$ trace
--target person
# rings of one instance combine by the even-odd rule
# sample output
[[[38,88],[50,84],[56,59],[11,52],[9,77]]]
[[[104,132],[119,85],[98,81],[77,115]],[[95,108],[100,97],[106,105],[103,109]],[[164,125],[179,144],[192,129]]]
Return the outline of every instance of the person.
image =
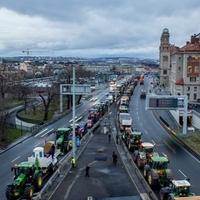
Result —
[[[53,144],[51,148],[51,153],[52,159],[54,159],[55,151],[55,145]]]
[[[75,168],[76,166],[76,162],[74,157],[72,157],[71,160],[71,164],[72,168]]]
[[[114,150],[112,156],[113,160],[113,164],[116,165],[117,165],[117,158],[118,158]]]
[[[118,139],[119,137],[117,133],[116,138],[116,142],[118,145]]]
[[[90,176],[89,173],[90,167],[87,165],[85,169],[85,177],[89,177]]]
[[[111,141],[111,134],[109,132],[108,137],[109,144]]]

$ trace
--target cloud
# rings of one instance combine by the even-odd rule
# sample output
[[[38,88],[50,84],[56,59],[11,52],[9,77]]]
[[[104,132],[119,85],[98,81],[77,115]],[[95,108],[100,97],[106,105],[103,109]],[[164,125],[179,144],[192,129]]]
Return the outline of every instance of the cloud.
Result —
[[[172,1],[166,0],[157,1],[157,0],[138,1],[130,0],[89,0],[85,1],[79,0],[42,0],[22,0],[18,1],[8,0],[0,3],[0,53],[3,55],[11,55],[22,50],[27,48],[39,50],[54,50],[56,55],[62,54],[67,56],[70,55],[79,56],[84,55],[88,56],[103,55],[142,55],[158,57],[158,53],[160,37],[163,28],[168,27],[171,35],[171,42],[182,46],[190,37],[190,35],[199,32],[198,26],[200,17],[200,7],[199,0],[181,0],[183,1],[176,0]]]

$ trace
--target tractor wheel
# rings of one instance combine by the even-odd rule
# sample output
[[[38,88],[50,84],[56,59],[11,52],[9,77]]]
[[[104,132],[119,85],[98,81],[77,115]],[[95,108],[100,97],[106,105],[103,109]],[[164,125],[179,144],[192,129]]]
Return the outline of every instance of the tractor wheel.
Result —
[[[147,179],[148,183],[151,187],[152,188],[156,188],[157,186],[157,180],[156,180],[153,178],[151,173],[149,172],[147,175]]]
[[[24,191],[24,198],[28,199],[26,200],[31,200],[33,196],[34,190],[33,186],[27,186]]]
[[[43,184],[43,178],[41,173],[36,173],[38,174],[35,174],[33,178],[34,180],[34,187],[36,191],[38,191],[42,188]]]
[[[6,196],[8,200],[13,200],[15,199],[11,196],[13,196],[12,191],[12,186],[10,185],[8,185],[6,189]]]

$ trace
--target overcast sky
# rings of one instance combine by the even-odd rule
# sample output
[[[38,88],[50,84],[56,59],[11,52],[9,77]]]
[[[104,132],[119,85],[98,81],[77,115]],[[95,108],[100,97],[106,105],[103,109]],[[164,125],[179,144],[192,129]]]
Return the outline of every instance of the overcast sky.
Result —
[[[171,43],[182,46],[189,40],[191,35],[200,32],[200,0],[133,0],[0,0],[0,56],[22,55],[21,51],[28,48],[36,51],[31,55],[46,54],[53,55],[90,57],[99,56],[115,56],[119,55],[124,56],[132,56],[158,58],[158,53],[160,38],[163,28],[169,28]]]

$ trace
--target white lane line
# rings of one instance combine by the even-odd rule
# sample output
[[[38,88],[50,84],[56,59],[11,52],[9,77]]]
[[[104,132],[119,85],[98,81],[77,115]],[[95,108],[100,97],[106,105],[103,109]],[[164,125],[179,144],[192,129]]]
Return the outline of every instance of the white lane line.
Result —
[[[70,121],[69,119],[70,124],[73,120],[73,117]],[[75,119],[77,119],[77,116],[75,116]]]
[[[81,116],[74,121],[76,122],[82,119],[84,117],[82,116]]]
[[[156,145],[156,143],[152,138],[151,142],[152,140],[153,145]]]
[[[22,156],[17,156],[16,158],[11,161],[12,162],[14,162]]]
[[[51,129],[42,135],[41,137],[43,137],[50,132],[54,130],[53,128]]]
[[[166,157],[169,157],[163,152],[162,151],[162,155]]]
[[[47,130],[49,129],[47,128],[43,130],[33,137],[37,137],[43,133]]]
[[[178,170],[186,179],[187,177],[179,168]]]

